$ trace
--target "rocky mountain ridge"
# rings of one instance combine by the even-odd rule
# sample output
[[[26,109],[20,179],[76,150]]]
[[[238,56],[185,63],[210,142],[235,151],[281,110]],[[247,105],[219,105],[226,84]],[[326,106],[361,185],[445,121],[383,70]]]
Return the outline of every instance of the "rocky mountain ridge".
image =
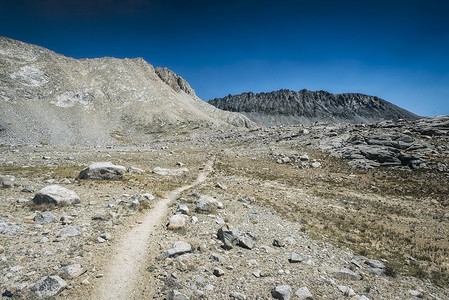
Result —
[[[419,119],[419,116],[377,97],[356,93],[331,94],[325,91],[311,91],[304,89],[297,92],[284,89],[267,93],[259,93],[255,94],[251,92],[238,95],[229,95],[223,98],[216,98],[208,102],[220,109],[235,112],[240,112],[255,122],[266,126],[281,125],[308,124],[315,122],[354,123],[366,123],[366,124],[388,120],[396,120],[400,119],[413,120]]]
[[[44,48],[0,36],[0,144],[45,144],[64,145],[75,144],[94,145],[141,139],[151,133],[169,131],[174,127],[184,128],[237,127],[253,126],[252,122],[238,114],[220,111],[197,97],[187,82],[173,72],[165,68],[155,68],[141,58],[129,59],[104,58],[88,59],[73,59],[56,53]]]

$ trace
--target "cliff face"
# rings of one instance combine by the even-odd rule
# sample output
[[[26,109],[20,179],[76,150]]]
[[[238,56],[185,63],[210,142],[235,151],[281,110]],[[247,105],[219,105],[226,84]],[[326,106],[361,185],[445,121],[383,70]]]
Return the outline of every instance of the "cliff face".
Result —
[[[170,132],[179,128],[237,126],[250,127],[254,124],[242,115],[221,111],[199,99],[186,81],[168,69],[155,68],[141,58],[131,59],[100,58],[96,59],[74,59],[63,56],[41,47],[6,38],[0,37],[0,144],[26,144],[45,143],[59,145],[80,144],[93,145],[142,139],[149,134],[164,131]]]
[[[308,124],[318,121],[323,122],[370,123],[386,120],[395,120],[399,119],[414,120],[420,117],[395,105],[377,97],[355,93],[333,94],[323,91],[309,91],[304,89],[298,92],[287,90],[281,90],[268,93],[261,93],[255,94],[251,92],[238,95],[229,95],[223,98],[217,98],[208,102],[220,109],[235,112],[240,112],[255,122],[266,126],[277,125]]]

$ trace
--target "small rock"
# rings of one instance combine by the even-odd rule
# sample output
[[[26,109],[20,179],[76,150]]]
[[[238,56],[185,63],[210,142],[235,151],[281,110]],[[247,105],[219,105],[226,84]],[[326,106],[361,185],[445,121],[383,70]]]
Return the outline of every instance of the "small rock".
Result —
[[[167,300],[188,300],[191,299],[187,296],[175,290],[170,290],[167,294]]]
[[[99,236],[102,238],[106,240],[110,240],[112,239],[112,235],[108,233],[103,233]]]
[[[70,184],[71,182],[69,179],[65,178],[62,179],[58,181],[60,182],[57,183],[64,184]]]
[[[291,255],[290,259],[289,257],[289,262],[292,263],[297,263],[301,262],[305,260],[306,259],[302,257],[296,253],[293,252]]]
[[[223,190],[227,190],[227,186],[224,185],[218,182],[216,184],[217,189],[218,188],[219,188]]]
[[[187,168],[171,169],[157,167],[155,168],[154,168],[152,172],[159,175],[166,176],[179,176],[186,172],[190,172],[189,171]]]
[[[178,203],[177,209],[175,213],[176,214],[181,214],[188,215],[189,211],[189,209],[187,205],[182,203],[180,203],[179,205]]]
[[[313,299],[313,296],[307,287],[302,287],[298,289],[294,294],[297,298],[301,299],[305,299],[309,300]]]
[[[222,263],[226,261],[226,259],[222,256],[216,253],[212,253],[210,257],[210,259],[211,259],[218,262],[222,262]]]
[[[168,228],[170,230],[175,230],[183,228],[186,226],[186,220],[184,215],[178,215],[174,214],[176,215],[171,216],[169,221]]]
[[[339,271],[335,272],[334,273],[334,277],[344,279],[354,280],[355,281],[360,280],[363,278],[358,274],[349,269],[345,268],[341,268]]]
[[[130,166],[127,171],[130,173],[142,173],[146,172],[144,170],[137,167]]]
[[[367,265],[373,268],[382,269],[386,268],[385,267],[385,266],[382,262],[375,260],[367,259],[363,262]]]
[[[246,300],[246,296],[240,293],[236,292],[231,292],[229,295],[229,297],[234,299],[241,300]]]
[[[5,222],[2,220],[0,220],[0,235],[5,235],[12,236],[17,234],[21,231],[21,227],[18,226],[13,224],[9,225]]]
[[[98,243],[104,243],[106,240],[101,237],[98,237],[97,239]]]
[[[321,163],[319,162],[314,162],[310,165],[314,168],[317,168],[321,167]]]
[[[94,215],[96,216],[92,217],[92,220],[106,221],[109,220],[109,216],[101,215]]]
[[[78,195],[73,191],[67,189],[57,185],[50,185],[42,189],[35,195],[33,199],[33,203],[38,205],[46,203],[54,204],[58,206],[69,205],[80,203],[80,199]]]
[[[3,189],[12,188],[14,185],[14,183],[13,183],[15,179],[14,176],[6,175],[0,175],[0,188],[5,188]]]
[[[44,276],[33,285],[32,290],[39,298],[49,298],[55,296],[65,289],[67,287],[67,283],[61,278],[58,276]]]
[[[220,277],[224,275],[225,274],[223,270],[219,268],[214,268],[213,273],[215,276]]]
[[[71,216],[70,216],[65,215],[61,217],[60,220],[62,224],[62,225],[66,225],[71,224],[74,218]]]
[[[89,279],[84,279],[81,283],[82,285],[87,286],[91,283],[87,280]]]
[[[192,248],[190,244],[183,241],[178,241],[173,244],[172,248],[171,248],[160,254],[157,258],[159,260],[163,260],[167,258],[177,256],[182,254],[191,252]]]
[[[251,237],[247,236],[244,236],[239,238],[238,243],[239,246],[250,250],[254,248],[255,247],[255,243],[253,239]]]
[[[1,245],[0,246],[0,254],[4,253],[5,251],[5,247]]]
[[[46,212],[39,213],[35,216],[33,220],[38,223],[41,224],[46,224],[54,221],[55,219],[56,221],[56,216],[49,211],[44,211]]]
[[[69,237],[77,236],[81,234],[81,232],[79,228],[74,226],[69,226],[60,230],[56,237],[58,237],[71,236]]]
[[[417,298],[423,298],[424,294],[423,291],[417,290],[408,290],[409,295],[410,295]]]
[[[224,245],[222,246],[227,250],[232,249],[234,244],[238,242],[238,233],[236,229],[234,229],[230,228],[227,224],[219,229],[217,235],[218,239],[222,241]]]
[[[301,161],[308,161],[309,159],[309,157],[307,153],[304,153],[300,155],[299,158]]]
[[[86,272],[87,272],[87,268],[79,264],[73,264],[75,265],[71,265],[64,267],[62,267],[59,271],[59,276],[63,278],[64,279],[73,279],[80,276]]]
[[[272,245],[278,247],[285,247],[286,244],[284,240],[278,239],[274,239]]]
[[[336,287],[345,295],[343,296],[352,297],[356,295],[354,291],[350,287],[344,286],[340,286],[342,285]]]
[[[271,292],[271,294],[275,299],[286,300],[290,299],[291,293],[292,295],[292,290],[290,286],[288,285],[283,285],[279,286],[276,286]]]

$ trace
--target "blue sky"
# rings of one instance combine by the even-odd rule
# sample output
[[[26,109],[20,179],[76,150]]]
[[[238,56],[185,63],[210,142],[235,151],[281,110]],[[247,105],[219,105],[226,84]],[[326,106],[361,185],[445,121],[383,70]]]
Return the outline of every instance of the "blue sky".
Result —
[[[0,35],[39,45],[73,58],[91,58],[107,56],[122,58],[142,57],[153,65],[167,67],[184,77],[196,91],[198,96],[205,100],[245,92],[267,92],[284,88],[298,91],[304,88],[311,90],[324,90],[334,93],[357,92],[378,96],[422,116],[449,114],[449,1],[440,0],[376,1],[350,0],[328,1],[265,1],[161,0],[88,0],[0,0]]]

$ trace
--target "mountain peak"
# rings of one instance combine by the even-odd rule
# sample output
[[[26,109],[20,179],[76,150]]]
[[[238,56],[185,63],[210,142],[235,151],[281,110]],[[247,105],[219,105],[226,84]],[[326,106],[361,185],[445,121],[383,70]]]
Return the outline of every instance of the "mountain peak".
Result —
[[[311,91],[304,89],[297,92],[286,89],[265,93],[259,93],[255,94],[251,92],[238,95],[229,95],[223,98],[216,98],[208,102],[220,109],[229,111],[242,113],[255,122],[266,126],[279,125],[308,124],[313,122],[346,123],[372,123],[387,120],[396,120],[400,119],[415,120],[420,117],[376,96],[371,96],[358,93],[351,93],[333,94],[323,90],[317,91]]]

